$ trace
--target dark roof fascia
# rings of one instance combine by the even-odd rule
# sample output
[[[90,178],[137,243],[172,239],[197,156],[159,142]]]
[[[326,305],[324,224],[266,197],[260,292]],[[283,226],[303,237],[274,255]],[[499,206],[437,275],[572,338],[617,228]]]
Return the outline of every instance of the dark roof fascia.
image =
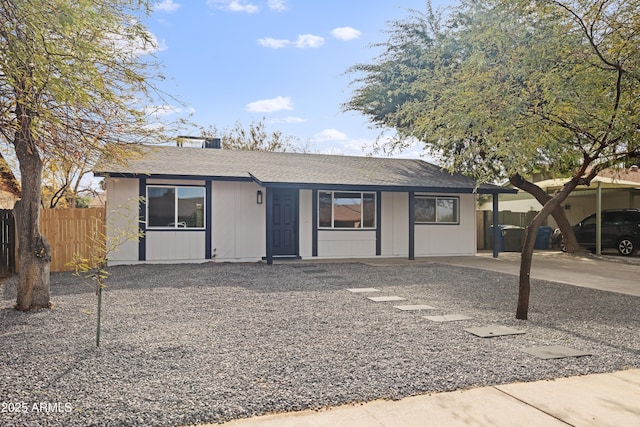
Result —
[[[381,185],[361,185],[339,184],[319,184],[297,183],[276,183],[262,182],[255,180],[262,186],[268,188],[280,188],[321,190],[334,191],[385,191],[408,192],[448,193],[465,194],[471,194],[475,193],[482,194],[516,193],[510,189],[496,188],[480,188],[476,189],[468,187],[433,187],[427,186],[423,187],[407,186]]]
[[[200,180],[223,181],[246,182],[251,182],[254,180],[250,177],[241,177],[219,176],[181,175],[157,174],[122,173],[96,172],[93,174],[97,177],[124,178],[133,178],[137,179],[141,178],[152,179],[177,180]]]
[[[517,189],[505,188],[493,188],[489,189],[483,188],[478,188],[477,191],[478,194],[517,194],[518,190]]]
[[[150,174],[97,172],[93,175],[100,177],[161,179],[172,180],[202,180],[244,182],[255,182],[259,185],[266,188],[280,188],[320,190],[335,191],[384,191],[442,193],[469,194],[516,194],[517,190],[499,187],[493,188],[449,187],[421,186],[373,185],[330,184],[308,183],[303,183],[263,182],[251,174],[247,177],[211,176],[186,175]]]

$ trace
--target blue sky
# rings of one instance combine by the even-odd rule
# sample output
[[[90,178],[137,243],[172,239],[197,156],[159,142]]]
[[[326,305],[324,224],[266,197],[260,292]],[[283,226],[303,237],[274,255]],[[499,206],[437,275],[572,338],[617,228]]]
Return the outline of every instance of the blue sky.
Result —
[[[378,51],[370,45],[386,40],[387,21],[408,16],[410,9],[425,10],[425,0],[158,0],[153,13],[145,23],[156,38],[159,46],[156,56],[163,65],[167,79],[159,87],[176,96],[186,105],[169,108],[172,118],[192,112],[191,120],[201,126],[215,125],[219,129],[231,128],[238,120],[244,125],[264,118],[269,130],[279,130],[285,135],[296,137],[314,152],[351,155],[367,155],[380,130],[370,129],[366,118],[354,112],[341,112],[341,104],[349,99],[351,91],[349,84],[355,76],[344,74],[348,68],[358,63],[371,61]],[[403,157],[419,157],[421,149],[416,148],[394,156]],[[433,0],[434,7],[451,4],[452,0]]]

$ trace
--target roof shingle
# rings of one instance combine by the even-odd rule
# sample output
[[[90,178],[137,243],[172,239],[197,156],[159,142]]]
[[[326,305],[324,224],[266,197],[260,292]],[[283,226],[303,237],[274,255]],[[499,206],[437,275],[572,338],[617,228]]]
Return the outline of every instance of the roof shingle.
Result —
[[[422,188],[465,191],[473,191],[476,187],[475,180],[458,173],[451,173],[425,161],[414,159],[406,159],[272,152],[160,146],[146,146],[142,148],[144,155],[123,164],[112,162],[105,162],[97,165],[94,170],[98,175],[156,175],[182,177],[209,177],[221,179],[252,179],[266,186],[271,185],[296,184],[305,187],[328,185],[356,187],[385,187],[418,189]],[[480,192],[503,192],[506,190],[496,186],[483,184],[477,188]]]

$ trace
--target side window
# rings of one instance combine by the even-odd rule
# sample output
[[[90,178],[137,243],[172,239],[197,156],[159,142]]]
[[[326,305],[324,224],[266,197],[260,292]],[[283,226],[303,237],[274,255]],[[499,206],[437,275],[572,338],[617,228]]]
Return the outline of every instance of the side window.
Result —
[[[453,224],[459,224],[459,197],[444,197],[422,196],[415,196],[414,208],[415,222],[420,223]]]
[[[588,217],[581,222],[582,227],[596,226],[596,216],[594,215]]]
[[[603,225],[614,225],[612,226],[624,224],[625,219],[625,212],[607,212],[603,213]]]
[[[631,211],[629,212],[625,212],[625,222],[628,223],[636,224],[640,224],[640,212],[635,212]]]

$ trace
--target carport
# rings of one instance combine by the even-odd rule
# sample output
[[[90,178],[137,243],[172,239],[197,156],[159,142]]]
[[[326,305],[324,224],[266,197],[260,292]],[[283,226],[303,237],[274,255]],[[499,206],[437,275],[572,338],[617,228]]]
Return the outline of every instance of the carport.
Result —
[[[615,177],[597,176],[591,181],[591,185],[580,185],[570,194],[575,195],[594,193],[596,209],[596,254],[601,256],[601,233],[602,195],[604,190],[628,190],[629,198],[628,207],[634,207],[636,195],[640,197],[640,182],[622,180]],[[538,182],[536,184],[548,193],[553,193],[562,188],[567,181],[566,177],[558,179],[551,179]],[[566,200],[564,204],[566,210],[570,210],[570,205]]]

